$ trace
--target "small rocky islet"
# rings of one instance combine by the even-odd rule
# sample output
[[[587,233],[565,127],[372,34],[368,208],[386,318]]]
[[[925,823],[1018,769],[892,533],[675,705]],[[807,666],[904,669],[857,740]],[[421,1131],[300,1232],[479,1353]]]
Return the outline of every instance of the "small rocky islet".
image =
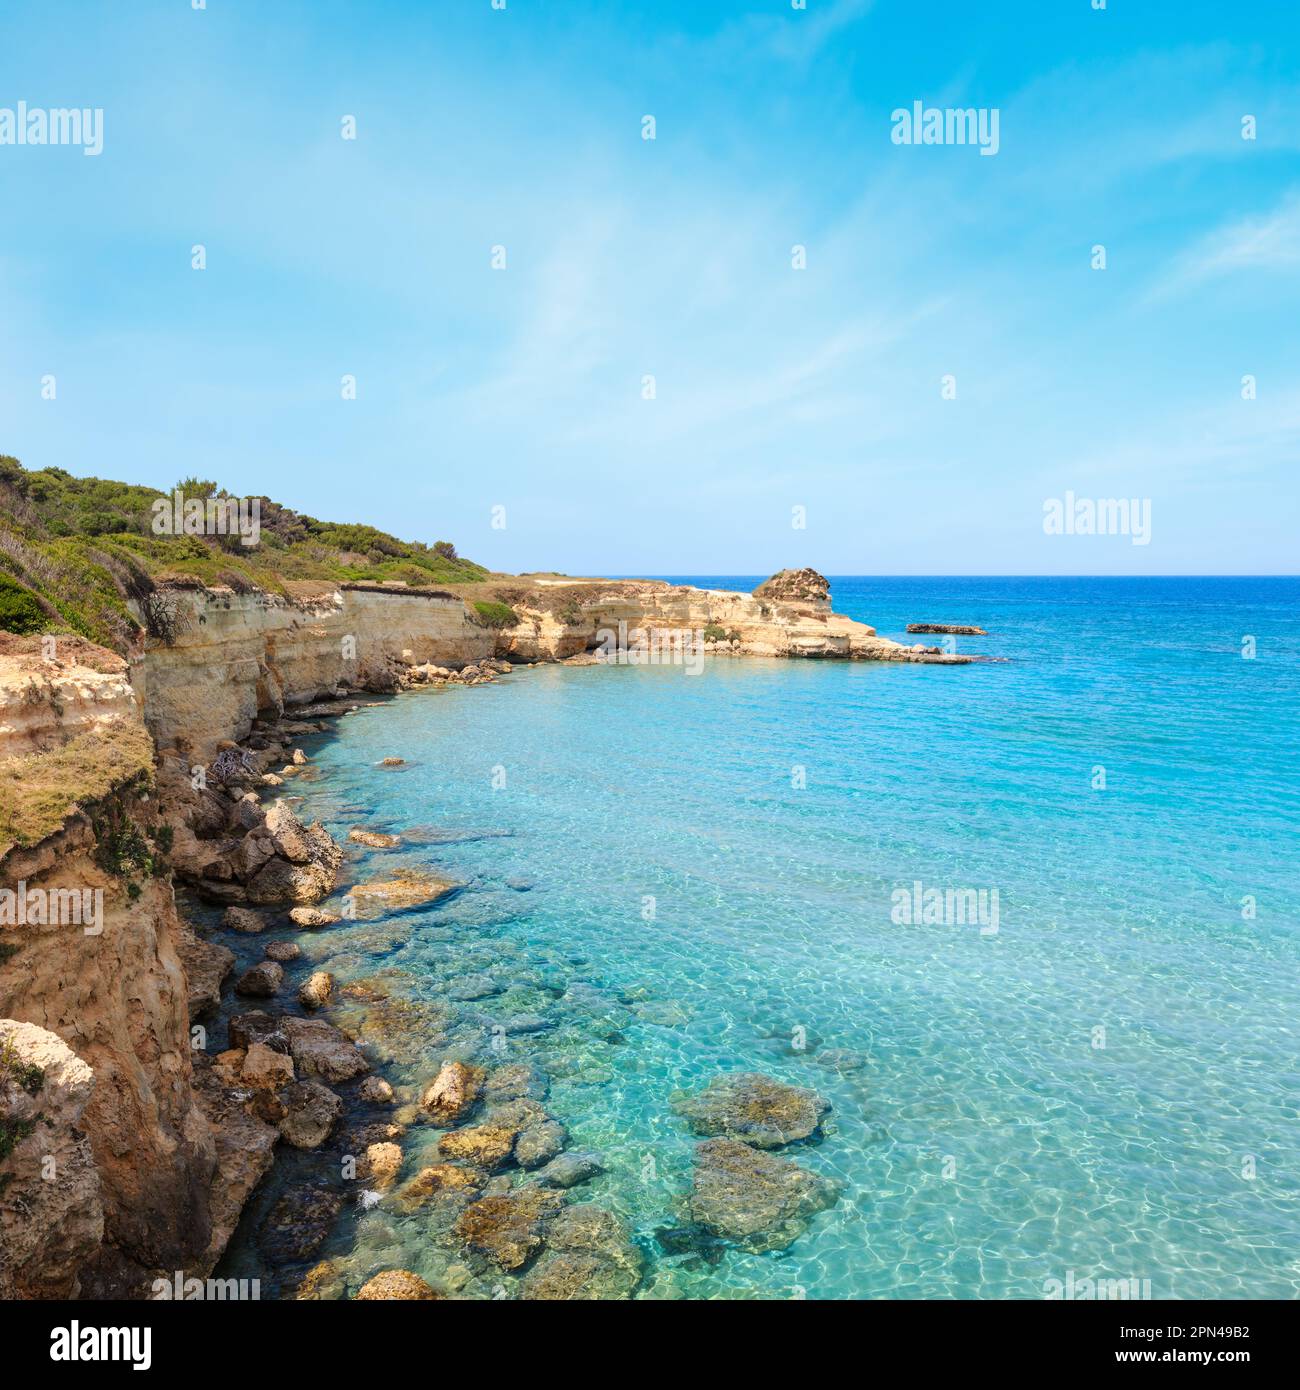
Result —
[[[402,914],[450,899],[460,886],[426,867],[400,866],[348,885],[347,854],[318,821],[305,826],[280,790],[283,772],[301,776],[312,764],[299,748],[276,774],[256,771],[285,755],[267,727],[260,734],[265,747],[232,752],[233,784],[201,792],[179,867],[195,896],[217,906],[233,949],[195,932],[185,943],[194,1017],[217,1014],[228,976],[237,1002],[227,1020],[228,1046],[211,1061],[211,1075],[260,1133],[244,1142],[264,1172],[276,1144],[301,1156],[291,1173],[250,1204],[253,1245],[282,1297],[378,1300],[515,1297],[540,1300],[653,1298],[648,1272],[659,1261],[719,1263],[729,1250],[770,1255],[786,1250],[840,1197],[835,1183],[774,1150],[819,1143],[830,1106],[816,1091],[755,1072],[720,1073],[698,1089],[666,1097],[668,1110],[697,1138],[689,1180],[654,1227],[636,1234],[624,1216],[580,1195],[607,1171],[602,1154],[573,1146],[564,1119],[547,1108],[554,1076],[568,1085],[606,1085],[615,1073],[599,1061],[599,1047],[622,1046],[632,1024],[682,1027],[691,1013],[678,1002],[609,994],[590,978],[556,978],[448,941],[448,972],[431,998],[416,975],[374,961],[405,941]],[[353,825],[345,843],[362,864],[406,847],[402,830]],[[490,1024],[519,1044],[552,1043],[546,1069],[527,1056],[503,1057],[492,1052]],[[236,973],[236,960],[263,934],[273,937]],[[439,836],[417,830],[410,844],[437,844]],[[586,1055],[571,1050],[580,1037],[589,1044]],[[827,1055],[836,1068],[860,1063]],[[390,1068],[395,1085],[372,1068]]]

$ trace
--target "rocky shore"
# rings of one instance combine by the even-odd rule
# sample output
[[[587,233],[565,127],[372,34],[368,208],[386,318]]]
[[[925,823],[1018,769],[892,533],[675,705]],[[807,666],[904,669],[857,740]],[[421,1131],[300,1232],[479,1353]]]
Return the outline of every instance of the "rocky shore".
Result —
[[[528,973],[460,971],[434,1000],[410,994],[394,972],[318,968],[332,959],[363,963],[368,942],[400,938],[402,913],[457,893],[459,885],[424,868],[384,868],[383,859],[419,842],[419,827],[353,825],[343,844],[294,808],[318,773],[303,747],[378,695],[417,685],[486,685],[532,661],[586,660],[602,629],[619,622],[705,628],[710,653],[951,662],[933,649],[899,646],[832,612],[824,578],[793,570],[742,596],[646,582],[584,581],[520,595],[511,627],[483,629],[460,599],[362,589],[296,599],[193,589],[175,639],[123,661],[75,639],[57,639],[53,656],[29,638],[0,650],[0,769],[21,767],[29,784],[56,768],[36,830],[16,822],[0,852],[0,884],[46,893],[100,891],[104,910],[97,933],[53,919],[0,924],[0,1297],[147,1296],[155,1279],[212,1273],[240,1222],[256,1221],[257,1244],[283,1296],[381,1298],[516,1297],[547,1299],[645,1296],[646,1236],[578,1193],[603,1173],[602,1155],[573,1148],[563,1117],[547,1107],[555,1075],[493,1048],[488,1004],[505,1009],[516,1040],[556,1029],[544,1006],[556,1000],[586,1036],[615,1036],[631,1001],[604,997],[572,969],[539,987]],[[783,1250],[838,1197],[833,1185],[775,1150],[819,1141],[827,1107],[813,1092],[743,1073],[673,1102],[699,1139],[693,1183],[655,1239],[659,1253]],[[324,1249],[340,1223],[391,1213],[418,1212],[441,1256],[436,1271],[364,1268]],[[76,739],[129,750],[147,725],[157,751],[153,772],[122,753],[98,768]],[[276,1153],[299,1156],[281,1180]],[[194,907],[182,919],[172,883]],[[40,1176],[53,1155],[60,1180]]]

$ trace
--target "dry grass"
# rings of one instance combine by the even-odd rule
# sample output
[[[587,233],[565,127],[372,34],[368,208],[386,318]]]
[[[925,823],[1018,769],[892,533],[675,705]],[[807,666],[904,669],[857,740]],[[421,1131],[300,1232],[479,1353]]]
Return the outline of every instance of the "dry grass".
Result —
[[[125,722],[82,734],[54,751],[0,761],[0,859],[14,846],[31,846],[60,830],[74,810],[101,800],[119,785],[153,771],[153,745],[145,727]]]

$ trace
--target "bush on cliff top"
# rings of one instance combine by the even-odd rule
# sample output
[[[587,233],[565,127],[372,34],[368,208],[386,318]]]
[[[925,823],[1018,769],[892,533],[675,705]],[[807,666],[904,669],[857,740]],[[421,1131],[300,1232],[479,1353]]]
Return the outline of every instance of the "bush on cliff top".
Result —
[[[100,801],[117,785],[153,772],[153,749],[151,737],[142,726],[126,722],[106,729],[83,733],[55,751],[0,761],[0,859],[15,845],[33,845],[59,830],[75,808]]]
[[[259,544],[245,547],[238,535],[154,535],[154,503],[167,495],[155,489],[95,478],[77,478],[59,468],[28,472],[12,457],[0,455],[0,629],[19,632],[71,631],[123,652],[142,632],[127,603],[143,604],[157,583],[181,577],[246,591],[255,588],[284,593],[285,580],[369,581],[400,580],[415,586],[478,582],[488,577],[488,570],[458,556],[451,542],[405,542],[367,525],[324,522],[259,497]],[[229,496],[210,480],[188,478],[175,486],[188,500]]]
[[[472,605],[478,620],[482,626],[501,629],[515,626],[519,620],[517,613],[508,604],[495,601],[476,601]]]

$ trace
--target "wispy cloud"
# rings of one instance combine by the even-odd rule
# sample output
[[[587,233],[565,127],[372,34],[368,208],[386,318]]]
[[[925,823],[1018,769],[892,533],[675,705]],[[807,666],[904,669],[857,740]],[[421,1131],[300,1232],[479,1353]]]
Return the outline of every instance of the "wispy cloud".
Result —
[[[1266,215],[1235,219],[1205,236],[1177,258],[1172,270],[1156,284],[1148,298],[1158,299],[1186,291],[1211,280],[1244,272],[1281,272],[1300,270],[1300,191],[1292,191],[1275,210]]]

